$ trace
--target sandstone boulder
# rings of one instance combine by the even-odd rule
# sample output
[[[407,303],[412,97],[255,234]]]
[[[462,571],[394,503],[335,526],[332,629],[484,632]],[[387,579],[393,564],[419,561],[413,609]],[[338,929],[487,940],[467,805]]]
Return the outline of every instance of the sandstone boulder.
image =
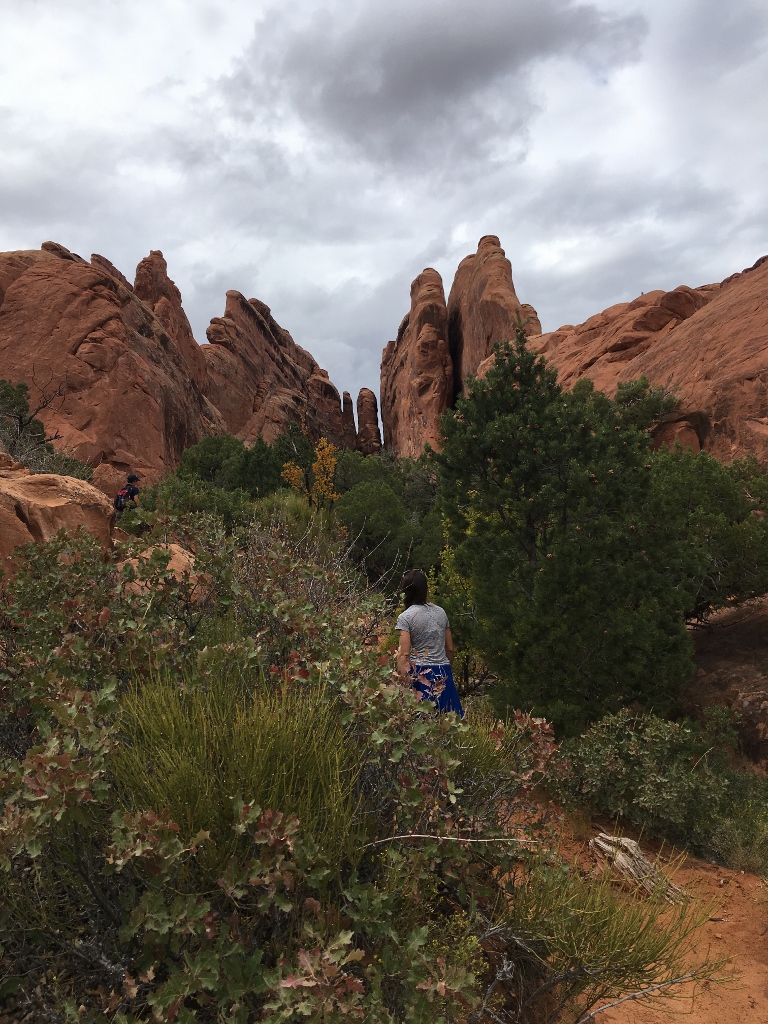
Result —
[[[568,388],[583,376],[593,380],[597,388],[612,394],[620,382],[646,376],[652,384],[670,389],[679,399],[678,410],[656,433],[657,442],[705,449],[725,463],[750,454],[768,466],[768,258],[761,259],[753,267],[726,279],[722,284],[647,293],[628,303],[618,303],[575,327],[566,327],[532,341],[558,371],[560,382]]]
[[[114,514],[111,501],[97,488],[82,480],[51,474],[33,474],[13,461],[8,455],[0,454],[0,559],[9,558],[17,546],[33,542],[43,542],[52,539],[61,528],[69,534],[84,526],[105,548],[110,545]]]
[[[207,333],[210,344],[201,348],[208,367],[204,393],[220,412],[228,431],[249,443],[261,434],[269,444],[293,422],[304,424],[312,438],[326,437],[340,448],[352,442],[349,420],[345,421],[338,391],[310,354],[294,342],[290,334],[275,321],[268,306],[256,299],[248,300],[238,291],[228,291],[224,316],[211,320]]]
[[[378,454],[381,450],[381,438],[378,417],[378,405],[375,393],[367,388],[362,388],[359,393],[357,403],[358,439],[358,449],[365,455]]]
[[[439,447],[439,417],[452,403],[454,395],[453,366],[448,344],[448,316],[442,280],[437,270],[427,268],[413,282],[411,288],[411,309],[400,325],[396,339],[388,344],[384,350],[381,367],[381,396],[385,446],[400,456],[418,457],[427,442],[434,448]]]
[[[92,265],[55,243],[46,243],[40,251],[0,255],[0,281],[4,287],[0,312],[0,376],[29,384],[32,403],[37,404],[40,390],[51,394],[60,388],[61,396],[39,414],[49,432],[61,435],[61,444],[95,468],[94,484],[113,495],[129,471],[137,472],[146,483],[175,468],[184,449],[211,433],[224,431],[224,422],[199,390],[186,357],[164,325],[127,285],[102,265]]]

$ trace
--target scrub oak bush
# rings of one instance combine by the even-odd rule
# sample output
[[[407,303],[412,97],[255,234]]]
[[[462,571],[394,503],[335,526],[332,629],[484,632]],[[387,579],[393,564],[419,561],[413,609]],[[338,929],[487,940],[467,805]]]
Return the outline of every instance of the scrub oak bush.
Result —
[[[542,778],[554,744],[547,723],[521,714],[505,723],[435,714],[393,683],[392,664],[377,648],[385,605],[327,540],[287,536],[274,521],[228,536],[220,519],[201,520],[193,527],[177,519],[173,536],[196,557],[190,573],[171,576],[162,544],[140,554],[147,540],[130,542],[105,555],[85,535],[31,548],[19,555],[16,574],[3,583],[0,677],[0,878],[0,995],[19,1017],[32,1011],[51,1019],[136,1024],[140,1021],[374,1020],[392,1022],[576,1020],[601,994],[594,981],[605,947],[577,926],[599,906],[603,924],[623,920],[637,902],[531,856],[547,839],[526,794]],[[690,907],[649,951],[647,918],[614,933],[612,966],[602,968],[613,992],[682,971],[681,946],[698,919]],[[548,870],[558,871],[556,887],[544,885]]]

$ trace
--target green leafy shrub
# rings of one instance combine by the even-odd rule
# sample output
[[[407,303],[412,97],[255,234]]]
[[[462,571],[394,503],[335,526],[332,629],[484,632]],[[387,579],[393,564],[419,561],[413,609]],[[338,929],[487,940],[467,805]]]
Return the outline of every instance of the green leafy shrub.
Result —
[[[711,747],[708,736],[688,722],[670,722],[648,713],[641,714],[625,709],[591,726],[582,737],[565,743],[554,770],[559,796],[570,802],[585,803],[613,818],[624,818],[650,835],[700,847],[706,840],[727,801],[729,784],[721,758]]]
[[[138,510],[129,509],[120,520],[120,527],[130,532],[147,524],[147,513],[157,512],[166,517],[186,516],[203,514],[220,517],[228,531],[247,525],[254,518],[254,505],[245,492],[240,490],[228,491],[195,475],[187,477],[174,474],[160,482],[142,490]],[[149,516],[150,523],[155,520]]]
[[[768,813],[764,810],[768,786],[753,772],[731,766],[727,748],[734,746],[736,736],[730,716],[712,714],[704,728],[688,720],[673,722],[626,709],[591,726],[583,736],[566,742],[551,765],[550,786],[567,805],[583,805],[618,819],[623,819],[653,837],[662,838],[713,857],[735,869],[763,871],[768,867]]]

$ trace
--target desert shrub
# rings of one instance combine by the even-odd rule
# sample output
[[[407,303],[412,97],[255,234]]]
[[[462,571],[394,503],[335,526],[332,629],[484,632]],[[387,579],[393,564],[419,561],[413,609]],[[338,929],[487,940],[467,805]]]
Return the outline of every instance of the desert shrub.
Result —
[[[627,821],[650,836],[668,840],[707,855],[714,855],[729,867],[763,871],[768,865],[768,818],[763,811],[768,786],[752,772],[734,767],[728,756],[728,748],[735,744],[735,733],[726,716],[713,714],[704,727],[687,720],[672,722],[626,709],[591,726],[583,736],[566,742],[551,766],[551,785],[560,798],[570,805],[584,805],[614,818]]]
[[[242,844],[237,842],[238,802],[280,808],[286,814],[300,818],[304,834],[312,837],[330,861],[334,854],[338,867],[364,846],[365,834],[355,820],[355,793],[362,760],[361,751],[345,740],[338,705],[321,690],[276,690],[262,684],[249,690],[233,679],[224,662],[219,672],[188,673],[180,687],[178,677],[163,675],[134,687],[121,699],[121,748],[114,758],[112,770],[121,804],[132,811],[166,806],[180,829],[180,838],[186,842],[203,829],[210,831],[215,855],[212,870],[220,872]]]
[[[563,1005],[582,1008],[570,1018],[580,1021],[594,1005],[615,999],[619,990],[641,991],[651,985],[668,985],[687,975],[694,958],[695,931],[709,916],[710,908],[685,901],[671,909],[666,901],[664,884],[651,895],[617,891],[608,874],[588,878],[562,864],[540,856],[515,879],[515,898],[509,903],[509,915],[504,925],[526,951],[518,968],[519,985],[505,1002],[513,1002],[519,1019],[525,1020],[539,1012],[544,1021],[558,1020]]]
[[[746,871],[765,876],[768,871],[768,810],[766,806],[766,788],[753,785],[749,787],[757,792],[743,800],[734,800],[717,822],[707,840],[707,849],[724,865],[734,870]]]
[[[212,519],[203,535],[176,534],[197,559],[190,579],[169,579],[162,551],[138,559],[139,540],[105,555],[83,538],[30,548],[4,591],[5,636],[0,669],[3,721],[0,749],[0,871],[0,983],[17,1017],[31,1011],[81,1020],[130,1024],[146,1021],[369,1020],[423,1024],[467,1018],[532,1021],[547,999],[521,1009],[518,979],[535,949],[537,977],[560,985],[561,935],[569,931],[571,977],[584,981],[565,990],[560,1015],[578,1016],[598,991],[588,983],[596,940],[585,924],[556,930],[545,914],[513,916],[530,842],[546,840],[527,793],[541,778],[553,741],[545,723],[522,716],[504,723],[437,715],[393,683],[391,661],[378,652],[378,637],[387,606],[344,558],[306,537],[300,540],[257,522],[236,542]],[[637,931],[624,930],[613,946],[619,968],[609,976],[617,993],[642,976],[636,964],[666,977],[675,943],[655,947],[655,967]],[[579,907],[590,887],[576,880],[558,891],[560,904]]]
[[[709,738],[688,721],[674,722],[625,709],[591,726],[582,737],[565,743],[555,770],[559,794],[567,800],[585,803],[614,818],[623,818],[652,835],[700,847],[709,834],[726,801],[729,783],[720,757],[712,750]]]
[[[155,518],[146,514],[156,512],[166,517],[205,515],[220,517],[228,531],[248,524],[254,517],[254,505],[243,490],[226,490],[200,477],[172,474],[159,483],[142,489],[138,510],[128,509],[120,521],[120,527],[130,532],[137,527],[143,528],[147,522],[153,523]]]

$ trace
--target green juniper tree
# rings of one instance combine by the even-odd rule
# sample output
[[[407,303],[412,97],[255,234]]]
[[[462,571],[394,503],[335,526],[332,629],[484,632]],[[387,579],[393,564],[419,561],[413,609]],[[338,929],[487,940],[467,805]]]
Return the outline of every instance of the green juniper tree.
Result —
[[[476,618],[475,639],[502,681],[493,691],[500,711],[506,706],[531,707],[551,718],[562,731],[577,731],[585,722],[637,700],[658,708],[667,704],[691,669],[691,643],[684,625],[689,592],[675,583],[694,572],[695,550],[680,543],[669,523],[648,513],[651,500],[651,440],[646,428],[669,404],[645,382],[626,388],[612,402],[584,379],[569,393],[563,392],[552,369],[528,347],[521,330],[513,343],[497,345],[494,365],[483,380],[470,380],[466,394],[443,419],[444,447],[437,459],[450,546],[454,549],[456,568],[468,581]],[[672,579],[667,568],[672,560],[677,568]]]

